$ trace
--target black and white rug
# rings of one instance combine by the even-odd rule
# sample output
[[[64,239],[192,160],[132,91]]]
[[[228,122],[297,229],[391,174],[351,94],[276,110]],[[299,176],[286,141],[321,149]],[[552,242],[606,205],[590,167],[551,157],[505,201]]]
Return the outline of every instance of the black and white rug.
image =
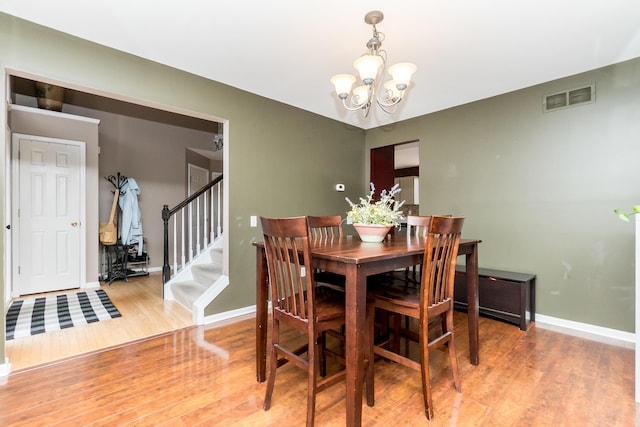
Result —
[[[6,340],[18,338],[100,321],[120,317],[120,313],[103,290],[91,290],[79,292],[41,297],[37,297],[13,301],[6,315]]]

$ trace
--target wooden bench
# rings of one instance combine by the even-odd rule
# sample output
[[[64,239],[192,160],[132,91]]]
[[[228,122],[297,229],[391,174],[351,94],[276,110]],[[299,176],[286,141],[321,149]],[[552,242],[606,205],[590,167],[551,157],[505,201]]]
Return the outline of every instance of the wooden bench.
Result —
[[[521,330],[526,331],[529,324],[535,321],[535,287],[536,275],[481,268],[479,268],[479,311],[481,315],[509,322],[519,326]],[[454,298],[454,305],[457,310],[467,311],[466,275],[464,266],[457,266],[456,271]]]

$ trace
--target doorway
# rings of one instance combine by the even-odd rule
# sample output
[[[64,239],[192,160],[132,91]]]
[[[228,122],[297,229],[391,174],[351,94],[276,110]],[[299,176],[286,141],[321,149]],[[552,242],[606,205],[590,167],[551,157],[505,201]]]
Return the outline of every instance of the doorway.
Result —
[[[228,121],[208,115],[165,106],[161,109],[156,105],[119,95],[109,94],[83,87],[57,82],[65,87],[65,105],[62,112],[70,116],[98,116],[104,119],[101,125],[101,140],[103,136],[103,125],[108,122],[107,117],[117,121],[112,127],[118,134],[106,137],[111,140],[121,140],[123,145],[133,146],[154,126],[158,123],[171,127],[172,132],[185,130],[192,133],[210,133],[211,142],[219,129],[223,129],[224,135],[219,135],[220,140],[225,140],[225,150],[220,149],[216,154],[220,156],[219,167],[228,177]],[[34,81],[43,79],[39,76],[12,70],[7,73],[11,109],[26,108],[36,109],[34,86]],[[184,196],[184,165],[180,169],[180,182],[176,184],[162,179],[154,179],[153,184],[164,191],[153,191],[153,185],[144,187],[151,189],[144,195],[148,198],[155,194],[172,195],[171,191],[180,192],[176,200],[182,200]],[[135,171],[137,172],[141,164],[153,166],[149,170],[165,176],[169,172],[169,168],[157,165],[157,160],[150,161],[148,156],[138,161]],[[144,131],[134,135],[124,135],[121,131],[127,123],[144,124]],[[5,279],[11,274],[11,261],[8,257],[12,250],[8,250],[12,243],[9,238],[5,243]],[[154,274],[150,277],[161,291],[161,275],[152,266],[149,270]],[[228,258],[228,236],[223,235],[224,255],[223,262],[227,272]],[[5,199],[7,210],[6,215],[8,219],[11,214],[10,208],[12,188],[7,188]],[[223,216],[224,227],[227,228],[228,203],[224,191]],[[113,173],[118,169],[100,167],[99,177]],[[85,262],[79,262],[82,269],[81,278],[93,273],[93,269],[87,270]],[[88,245],[80,251],[82,257],[93,251],[97,253],[93,246]],[[11,280],[5,280],[5,297],[9,297],[12,291],[10,287]],[[110,210],[113,195],[105,193],[103,199],[108,200],[106,212]],[[95,233],[97,237],[97,226],[99,218],[87,209],[87,215],[91,216],[95,222]],[[107,155],[103,146],[100,155],[101,161]],[[132,287],[123,282],[122,287],[134,292]],[[179,142],[189,139],[178,136],[174,140]],[[5,310],[10,302],[10,297],[4,300]],[[155,221],[149,220],[147,228],[151,229]],[[154,210],[148,217],[152,218],[159,213]],[[140,303],[149,302],[145,297],[140,297]],[[144,152],[155,154],[159,150],[147,150]],[[95,278],[99,278],[99,270],[95,268]],[[100,184],[107,185],[105,180],[99,178]],[[88,190],[84,189],[80,193],[84,196]],[[158,255],[154,258],[162,261],[162,256]],[[128,299],[135,299],[136,295],[129,295]],[[98,171],[98,165],[94,166],[93,171]],[[8,175],[7,184],[13,179]],[[46,348],[41,351],[46,352],[50,349]],[[207,126],[203,130],[200,126]],[[167,316],[161,312],[160,316]],[[189,320],[192,314],[188,313]],[[161,232],[153,234],[161,235]],[[98,280],[94,284],[100,284]],[[86,235],[92,236],[91,232]]]
[[[401,184],[402,191],[400,194],[405,201],[405,215],[410,214],[418,215],[419,211],[419,141],[411,141],[382,147],[370,149],[370,182],[374,183],[376,189],[377,197],[382,189],[388,189],[397,183]]]
[[[12,297],[81,287],[85,261],[83,243],[85,239],[84,198],[83,185],[85,172],[84,159],[84,143],[80,142],[20,134],[14,134],[12,138],[12,164],[14,181],[12,191],[12,271],[13,285],[11,293]]]

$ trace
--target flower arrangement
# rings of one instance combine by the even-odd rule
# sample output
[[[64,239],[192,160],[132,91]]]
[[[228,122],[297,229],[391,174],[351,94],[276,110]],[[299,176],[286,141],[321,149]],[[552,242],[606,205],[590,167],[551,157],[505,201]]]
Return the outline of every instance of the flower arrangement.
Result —
[[[355,224],[375,224],[391,226],[399,226],[399,221],[402,217],[402,212],[400,209],[406,201],[399,202],[394,198],[401,190],[398,184],[394,185],[389,191],[383,189],[380,195],[380,200],[373,202],[372,200],[375,193],[374,183],[370,183],[370,194],[365,198],[361,197],[359,205],[354,203],[348,198],[345,198],[351,207],[351,210],[347,212],[347,217]]]

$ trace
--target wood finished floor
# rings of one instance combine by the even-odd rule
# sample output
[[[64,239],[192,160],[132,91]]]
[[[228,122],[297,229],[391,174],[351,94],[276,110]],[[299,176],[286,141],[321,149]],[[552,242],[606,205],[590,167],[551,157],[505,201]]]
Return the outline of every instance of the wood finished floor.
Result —
[[[101,281],[101,287],[109,296],[122,315],[122,317],[52,332],[6,341],[7,356],[14,372],[76,355],[125,343],[193,325],[191,314],[176,302],[162,300],[162,282],[160,273],[151,273],[150,275],[131,278],[127,281],[115,281],[110,285]]]
[[[254,319],[246,319],[232,324],[216,327],[193,327],[110,349],[91,353],[61,362],[13,373],[0,388],[0,425],[65,426],[135,425],[140,426],[303,426],[306,403],[306,381],[304,372],[290,365],[279,369],[271,411],[262,410],[265,386],[255,381]],[[456,313],[456,340],[462,384],[462,394],[453,389],[448,363],[444,353],[435,351],[431,356],[432,379],[434,391],[435,419],[430,423],[424,418],[419,373],[379,359],[375,365],[376,403],[373,408],[363,406],[363,426],[636,426],[638,407],[634,400],[634,351],[534,327],[523,333],[515,326],[484,318],[480,322],[481,353],[479,367],[469,364],[465,313]],[[344,426],[344,388],[339,384],[320,394],[317,401],[316,426]]]

